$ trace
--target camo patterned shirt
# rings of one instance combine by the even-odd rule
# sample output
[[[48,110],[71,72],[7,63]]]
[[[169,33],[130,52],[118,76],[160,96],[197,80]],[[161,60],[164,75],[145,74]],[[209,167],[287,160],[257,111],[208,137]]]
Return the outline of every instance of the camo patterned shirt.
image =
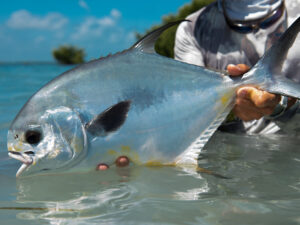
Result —
[[[255,64],[264,53],[280,36],[287,28],[291,24],[300,16],[300,0],[285,0],[285,11],[279,20],[266,29],[260,29],[255,32],[244,34],[234,31],[227,25],[219,3],[215,2],[203,8],[188,16],[187,18],[192,23],[181,23],[177,30],[174,49],[175,59],[188,63],[224,71],[228,64],[238,64],[242,63],[251,66]],[[236,131],[241,131],[249,133],[256,133],[265,134],[281,132],[293,132],[300,133],[300,105],[298,100],[294,106],[287,110],[279,117],[270,118],[270,117],[248,122],[236,121],[239,125],[231,123],[223,126],[231,127],[230,129],[226,128],[225,130]],[[299,54],[292,56],[285,61],[285,76],[289,76],[299,82],[300,61]]]

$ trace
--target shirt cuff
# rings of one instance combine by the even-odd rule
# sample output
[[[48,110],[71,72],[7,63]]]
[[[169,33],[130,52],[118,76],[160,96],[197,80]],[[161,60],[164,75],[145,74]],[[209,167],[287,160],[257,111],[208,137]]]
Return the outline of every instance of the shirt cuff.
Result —
[[[299,106],[299,100],[296,101],[291,107],[287,108],[288,106],[288,97],[284,96],[282,96],[281,100],[277,105],[274,110],[272,114],[268,116],[265,116],[266,119],[273,120],[287,120],[291,118],[295,113],[297,110]]]

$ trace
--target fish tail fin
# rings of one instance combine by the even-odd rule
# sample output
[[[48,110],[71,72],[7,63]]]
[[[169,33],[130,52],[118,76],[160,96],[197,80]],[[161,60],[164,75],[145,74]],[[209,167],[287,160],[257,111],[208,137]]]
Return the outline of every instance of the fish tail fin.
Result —
[[[299,42],[298,34],[300,30],[300,17],[283,33],[279,39],[265,54],[248,73],[245,74],[242,80],[244,84],[250,84],[252,83],[261,85],[261,88],[269,92],[279,94],[296,98],[300,99],[300,75],[299,71],[294,71],[292,78],[285,70],[284,64],[289,53],[294,52],[298,46],[295,42]]]

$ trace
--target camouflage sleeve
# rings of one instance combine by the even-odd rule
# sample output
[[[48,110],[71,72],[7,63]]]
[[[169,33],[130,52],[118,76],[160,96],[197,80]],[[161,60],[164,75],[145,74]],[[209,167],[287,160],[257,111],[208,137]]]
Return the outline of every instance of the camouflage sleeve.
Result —
[[[191,21],[189,22],[182,22],[179,26],[176,33],[174,52],[174,58],[177,60],[191,64],[197,65],[200,66],[204,66],[204,58],[201,52],[201,48],[198,44],[196,40],[194,35],[194,31],[195,21],[201,11],[198,12],[193,14],[187,17],[187,19]]]
[[[280,128],[283,132],[290,134],[300,134],[300,99],[295,104],[284,112],[280,117],[274,119],[274,121]],[[295,54],[289,54],[291,55],[290,59],[288,54],[288,57],[284,65],[285,69],[286,76],[292,79],[296,82],[300,82],[299,70],[300,68],[298,47],[294,51]],[[294,0],[292,1],[285,1],[285,5],[287,9],[288,13],[288,24],[291,25],[300,15],[300,0]],[[296,46],[299,46],[299,36],[298,34],[297,42]]]
[[[288,134],[300,134],[300,102],[298,99],[295,104],[286,110],[285,110],[283,114],[278,117],[273,119],[277,126],[279,126],[281,131]]]

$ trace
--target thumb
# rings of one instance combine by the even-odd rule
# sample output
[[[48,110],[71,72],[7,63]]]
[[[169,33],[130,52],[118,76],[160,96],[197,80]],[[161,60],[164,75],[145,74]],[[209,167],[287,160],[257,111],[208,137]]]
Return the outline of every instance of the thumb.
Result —
[[[255,87],[247,86],[248,87],[243,87],[237,90],[237,96],[238,98],[242,98],[250,100],[256,107],[260,108],[267,107],[271,107],[277,104],[280,100],[280,96],[261,90]]]

